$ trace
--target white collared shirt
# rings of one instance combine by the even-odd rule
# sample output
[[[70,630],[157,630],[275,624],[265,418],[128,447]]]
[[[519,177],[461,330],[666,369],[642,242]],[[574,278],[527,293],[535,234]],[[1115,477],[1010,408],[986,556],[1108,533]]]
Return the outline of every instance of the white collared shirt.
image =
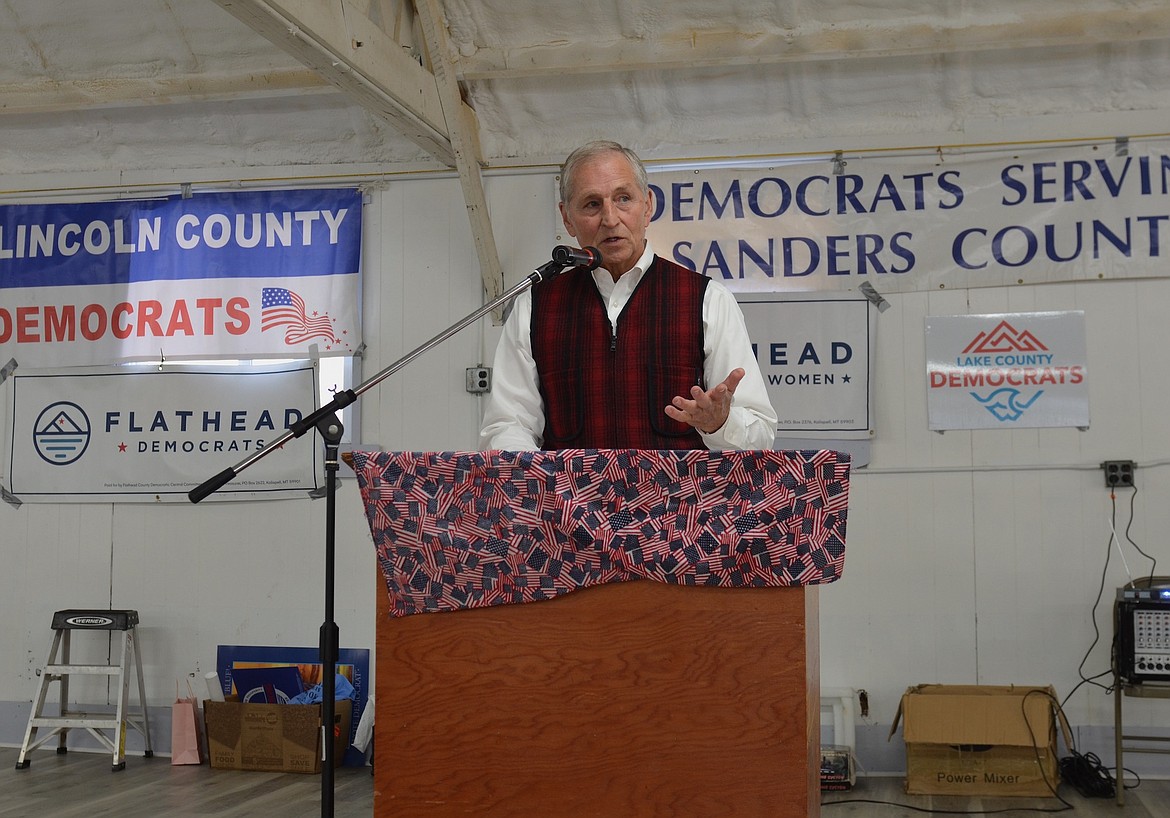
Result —
[[[708,390],[721,382],[738,366],[747,372],[735,391],[731,411],[725,424],[716,433],[699,433],[708,449],[771,449],[774,440],[777,419],[752,348],[740,307],[731,293],[719,281],[711,280],[706,288],[702,310],[704,330],[704,377]],[[487,398],[480,436],[481,449],[532,450],[541,448],[545,420],[530,336],[532,302],[530,288],[516,296],[494,356],[491,391]],[[603,267],[593,271],[592,276],[605,305],[610,325],[614,325],[655,256],[650,241],[635,266],[615,281]]]

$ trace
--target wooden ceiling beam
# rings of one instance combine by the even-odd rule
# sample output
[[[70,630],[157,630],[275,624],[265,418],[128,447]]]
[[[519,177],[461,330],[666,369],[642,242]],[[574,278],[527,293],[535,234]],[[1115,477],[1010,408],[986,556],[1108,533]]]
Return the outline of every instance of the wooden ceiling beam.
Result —
[[[349,0],[324,3],[319,0],[213,0],[219,5],[277,46],[298,59],[361,106],[389,121],[398,131],[450,168],[457,164],[443,111],[436,77],[412,58],[407,48],[390,37],[367,16],[366,9]],[[463,115],[475,119],[470,107]]]
[[[900,24],[862,24],[755,33],[742,31],[691,31],[650,39],[624,39],[591,42],[587,45],[563,40],[556,43],[507,48],[482,48],[456,63],[461,81],[501,80],[552,75],[646,71],[879,58],[1083,46],[1170,38],[1170,13],[1147,4],[1144,8],[1080,10],[1075,11],[1052,5],[1050,15],[993,20],[981,19],[976,15],[949,23],[904,21]]]
[[[298,69],[251,72],[245,75],[210,76],[203,74],[190,74],[159,78],[115,78],[73,79],[65,81],[44,79],[0,86],[0,115],[56,113],[97,109],[130,108],[147,106],[264,99],[313,94],[338,94],[338,89],[325,81],[313,69]]]
[[[462,101],[462,95],[452,62],[452,53],[442,12],[437,0],[414,0],[417,17],[422,29],[431,69],[434,74],[462,188],[482,277],[485,297],[490,301],[503,293],[503,272],[500,264],[481,174],[482,156],[477,123],[474,117],[466,116],[469,109]],[[498,312],[493,318],[499,323],[503,316]]]

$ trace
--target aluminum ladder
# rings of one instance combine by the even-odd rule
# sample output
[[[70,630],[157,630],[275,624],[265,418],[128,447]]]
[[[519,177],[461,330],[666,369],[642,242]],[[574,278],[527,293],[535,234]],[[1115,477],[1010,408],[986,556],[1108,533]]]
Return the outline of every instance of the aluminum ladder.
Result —
[[[57,754],[67,753],[67,734],[71,729],[84,728],[112,753],[112,771],[125,769],[125,745],[127,729],[133,728],[143,735],[145,742],[145,757],[153,757],[144,689],[143,674],[136,629],[140,619],[136,610],[68,609],[54,613],[52,626],[54,634],[48,659],[40,675],[40,681],[16,765],[16,770],[27,769],[30,763],[28,754],[54,736],[58,737]],[[106,675],[117,688],[117,701],[114,713],[91,713],[72,710],[69,705],[69,677],[75,675]],[[117,631],[122,633],[120,656],[116,665],[112,654],[108,665],[70,663],[71,634],[75,631]],[[55,681],[60,683],[59,715],[48,716],[44,714],[49,685]],[[131,663],[136,671],[140,710],[132,713],[128,706]]]

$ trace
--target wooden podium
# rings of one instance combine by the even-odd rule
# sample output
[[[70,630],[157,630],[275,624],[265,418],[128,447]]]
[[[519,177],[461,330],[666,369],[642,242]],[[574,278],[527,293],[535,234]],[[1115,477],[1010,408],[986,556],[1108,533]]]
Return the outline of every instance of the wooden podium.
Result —
[[[385,593],[380,592],[376,650],[375,815],[379,818],[437,818],[451,816],[590,818],[819,816],[819,691],[817,587],[739,589],[682,587],[642,579],[587,588],[549,601],[391,618]]]
[[[470,815],[497,818],[803,818],[820,815],[818,585],[838,579],[844,566],[849,456],[830,451],[697,451],[569,450],[560,452],[435,452],[355,453],[356,471],[387,592],[380,594],[376,640],[375,815],[381,818],[441,818]]]

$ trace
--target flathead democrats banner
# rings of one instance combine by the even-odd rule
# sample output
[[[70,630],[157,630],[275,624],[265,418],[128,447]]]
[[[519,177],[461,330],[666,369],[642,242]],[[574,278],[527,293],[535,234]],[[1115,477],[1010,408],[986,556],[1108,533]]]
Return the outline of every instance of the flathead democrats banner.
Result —
[[[4,385],[13,406],[2,449],[6,450],[3,479],[11,493],[23,502],[187,502],[187,493],[213,476],[257,454],[316,407],[316,370],[308,360],[289,363],[247,367],[195,365],[90,367],[30,372],[21,367]],[[302,496],[317,488],[317,439],[307,434],[254,461],[208,499],[281,499]]]
[[[321,355],[351,354],[360,346],[359,267],[361,230],[361,194],[352,188],[211,193],[149,200],[0,206],[0,360],[15,359],[20,366],[38,368],[94,365],[143,360],[209,358],[305,357],[314,344]]]

